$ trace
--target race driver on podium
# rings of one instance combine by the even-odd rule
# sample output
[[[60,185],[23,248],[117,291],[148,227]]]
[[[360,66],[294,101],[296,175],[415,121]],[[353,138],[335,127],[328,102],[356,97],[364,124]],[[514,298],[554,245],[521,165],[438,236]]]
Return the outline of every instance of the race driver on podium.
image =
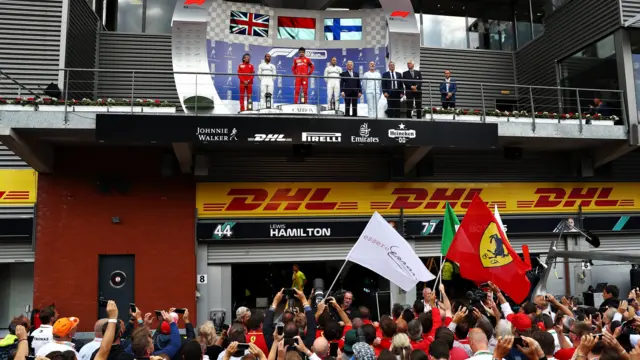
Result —
[[[240,82],[240,111],[245,111],[245,101],[247,102],[252,96],[252,89],[254,74],[255,73],[253,65],[250,62],[250,54],[244,54],[242,59],[242,63],[238,67],[238,75]]]
[[[305,56],[306,49],[302,47],[299,50],[299,57],[294,59],[292,69],[294,75],[296,75],[294,95],[294,103],[297,104],[299,99],[300,93],[300,86],[303,90],[303,99],[302,103],[307,103],[308,97],[308,76],[312,74],[314,70],[314,66],[311,60]]]

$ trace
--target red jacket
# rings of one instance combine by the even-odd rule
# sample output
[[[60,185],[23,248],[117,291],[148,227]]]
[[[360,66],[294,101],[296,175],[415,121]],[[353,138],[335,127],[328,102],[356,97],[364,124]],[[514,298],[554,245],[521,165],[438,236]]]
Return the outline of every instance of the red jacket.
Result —
[[[241,63],[238,67],[237,71],[239,75],[238,76],[241,82],[248,81],[250,85],[251,83],[252,85],[254,76],[252,75],[255,73],[253,65],[249,63]],[[251,74],[249,75],[241,75],[243,74]]]
[[[263,333],[261,330],[257,330],[259,331],[251,331],[247,333],[246,338],[246,343],[253,343],[259,348],[266,354],[270,352],[266,344]]]
[[[293,64],[292,69],[294,75],[310,75],[314,70],[314,66],[312,62],[309,58],[305,57],[298,57],[293,60]]]

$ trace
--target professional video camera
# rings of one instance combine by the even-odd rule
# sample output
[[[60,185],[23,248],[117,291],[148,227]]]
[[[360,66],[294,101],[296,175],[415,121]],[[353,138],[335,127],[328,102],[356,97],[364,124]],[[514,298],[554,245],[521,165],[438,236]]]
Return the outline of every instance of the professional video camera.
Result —
[[[466,293],[466,297],[469,301],[470,305],[470,307],[475,307],[479,305],[484,301],[487,299],[487,293],[483,291],[480,289],[476,289],[469,291]]]

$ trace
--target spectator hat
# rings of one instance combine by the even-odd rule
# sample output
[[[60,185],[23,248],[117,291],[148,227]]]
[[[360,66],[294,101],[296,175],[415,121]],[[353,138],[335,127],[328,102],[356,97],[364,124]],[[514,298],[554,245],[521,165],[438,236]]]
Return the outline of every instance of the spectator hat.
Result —
[[[352,357],[356,360],[375,360],[375,354],[373,350],[367,343],[363,342],[359,342],[355,344],[354,343],[353,347],[354,357]]]
[[[52,334],[57,337],[67,337],[77,325],[79,323],[79,319],[74,317],[68,317],[58,319],[55,323],[52,330]]]
[[[531,318],[527,315],[523,314],[519,313],[521,314],[516,314],[512,317],[510,317],[510,320],[514,327],[517,331],[522,331],[531,330],[532,326],[532,322]]]
[[[345,335],[344,345],[343,349],[346,353],[353,354],[353,347],[358,341],[358,339],[357,330],[349,330]]]
[[[167,321],[163,321],[160,328],[160,333],[165,335],[169,335],[170,333],[170,325]]]

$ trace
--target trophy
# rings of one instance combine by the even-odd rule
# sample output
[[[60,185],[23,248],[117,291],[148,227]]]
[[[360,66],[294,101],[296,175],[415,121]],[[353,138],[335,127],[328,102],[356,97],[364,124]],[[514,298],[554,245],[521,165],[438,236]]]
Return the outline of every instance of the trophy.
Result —
[[[265,101],[266,109],[271,109],[272,105],[272,94],[269,92],[268,91],[265,95]]]
[[[252,111],[253,110],[253,106],[252,97],[248,95],[247,96],[247,109],[248,111]]]
[[[300,104],[305,104],[304,91],[300,91]]]
[[[335,94],[332,94],[330,102],[330,110],[334,111],[335,110],[336,110],[335,98]]]

